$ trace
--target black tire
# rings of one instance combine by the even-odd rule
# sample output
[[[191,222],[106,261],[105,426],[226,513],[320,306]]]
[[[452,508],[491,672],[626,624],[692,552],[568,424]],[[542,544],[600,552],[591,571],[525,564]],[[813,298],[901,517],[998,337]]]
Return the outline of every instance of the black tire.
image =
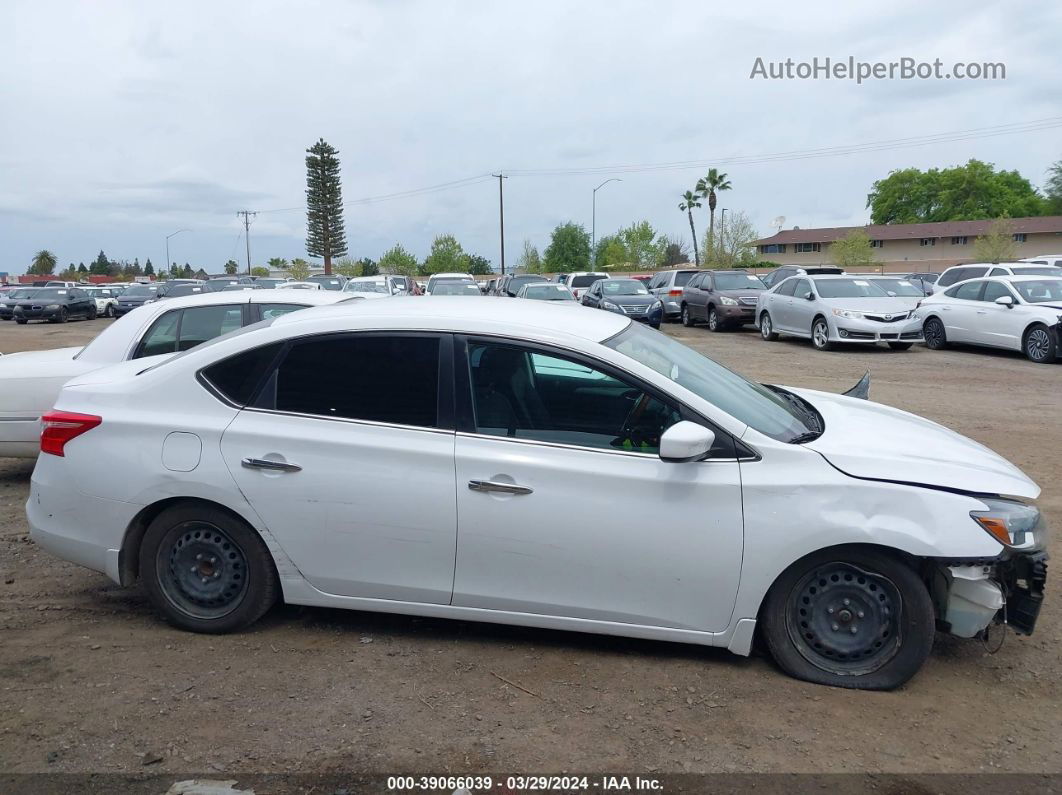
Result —
[[[947,340],[945,327],[941,321],[935,317],[930,317],[923,323],[923,336],[927,347],[932,350],[941,350],[947,347]]]
[[[778,334],[773,331],[773,323],[768,312],[763,312],[760,317],[759,327],[762,339],[769,341],[776,341],[778,338]]]
[[[816,350],[823,351],[829,351],[833,348],[833,344],[829,339],[829,327],[827,322],[823,317],[819,317],[814,320],[811,332],[812,343]]]
[[[904,351],[908,350],[912,347],[913,343],[905,342],[888,342],[888,346],[893,350],[900,351]]]
[[[88,311],[86,315],[86,320],[95,320],[98,315],[98,310],[94,304]]]
[[[1030,327],[1026,332],[1023,339],[1023,352],[1030,361],[1040,364],[1050,364],[1056,360],[1057,352],[1057,342],[1054,336],[1046,325],[1039,323]]]
[[[258,534],[243,521],[220,509],[200,504],[184,504],[167,509],[152,521],[145,534],[139,553],[140,574],[151,602],[162,616],[174,626],[195,632],[217,634],[241,630],[254,623],[272,607],[279,595],[279,583],[272,557]]]
[[[114,307],[112,304],[108,304],[105,310],[105,318],[114,318]]]
[[[725,330],[725,324],[720,320],[717,312],[714,306],[710,306],[708,312],[708,328],[713,332],[720,332]]]
[[[682,325],[686,327],[693,327],[697,324],[689,310],[688,305],[684,303],[681,307],[681,312],[680,314]]]
[[[55,318],[55,322],[60,323],[66,323],[68,320],[68,313],[65,307],[60,307],[59,313],[57,317]]]
[[[762,634],[775,662],[788,674],[799,679],[828,686],[872,690],[891,690],[904,684],[921,668],[932,648],[935,632],[935,614],[926,585],[909,565],[888,550],[876,551],[855,547],[839,547],[809,555],[788,568],[776,581],[768,593],[761,611]]]
[[[20,325],[24,325],[28,323],[28,319],[19,318],[15,318],[15,322]]]

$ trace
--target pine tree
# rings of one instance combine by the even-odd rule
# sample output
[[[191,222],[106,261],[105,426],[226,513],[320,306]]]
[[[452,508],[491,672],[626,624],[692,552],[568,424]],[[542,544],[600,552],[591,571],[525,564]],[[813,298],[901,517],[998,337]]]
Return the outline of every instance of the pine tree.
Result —
[[[332,258],[346,255],[347,249],[344,225],[338,151],[320,138],[307,152],[306,162],[307,174],[307,250],[310,256],[324,258],[325,275],[332,274]]]
[[[151,276],[155,274],[154,268],[151,262],[150,257],[146,261],[144,268],[144,275]]]
[[[89,267],[89,272],[93,274],[102,275],[107,275],[110,271],[110,262],[102,249],[96,259]]]

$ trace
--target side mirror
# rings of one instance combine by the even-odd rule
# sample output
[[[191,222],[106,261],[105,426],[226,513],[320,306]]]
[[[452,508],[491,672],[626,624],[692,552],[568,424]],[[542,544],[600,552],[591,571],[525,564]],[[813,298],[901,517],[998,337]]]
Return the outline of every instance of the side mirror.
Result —
[[[707,458],[715,439],[714,431],[689,421],[680,421],[666,430],[661,436],[659,456],[664,462],[679,463],[699,461]]]
[[[813,293],[809,293],[806,297],[806,300],[810,301],[814,301],[816,298],[815,294],[812,292]]]
[[[1013,308],[1014,304],[1014,300],[1012,296],[1004,295],[996,299],[994,303],[1005,306],[1009,308]]]

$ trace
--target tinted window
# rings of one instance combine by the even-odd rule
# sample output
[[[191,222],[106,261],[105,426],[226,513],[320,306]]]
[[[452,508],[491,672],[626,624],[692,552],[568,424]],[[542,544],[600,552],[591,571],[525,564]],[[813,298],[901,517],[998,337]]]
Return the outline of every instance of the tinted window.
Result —
[[[984,285],[983,281],[964,282],[948,291],[947,296],[965,300],[978,300],[982,289]]]
[[[591,447],[609,450],[658,453],[661,433],[682,418],[676,410],[627,383],[577,361],[498,344],[471,344],[469,351],[476,432],[490,435]]]
[[[698,274],[689,280],[686,286],[690,288],[707,289],[710,287],[708,286],[706,274]]]
[[[1012,294],[1003,282],[986,282],[984,292],[981,298],[982,301],[993,302],[997,299],[1003,296],[1009,296],[1013,298]]]
[[[216,363],[205,369],[202,373],[217,390],[231,401],[239,405],[245,405],[250,402],[266,368],[271,364],[283,343],[274,343],[245,352]]]
[[[675,278],[674,287],[682,287],[686,285],[692,277],[698,273],[697,271],[680,271],[675,274]]]
[[[434,337],[366,335],[326,337],[300,342],[291,348],[278,370],[276,389],[276,409],[282,411],[428,427],[437,426],[439,339]]]
[[[993,268],[989,273],[990,276],[1008,275],[1006,270],[1002,268]]]
[[[605,277],[601,275],[589,274],[591,275],[585,275],[573,277],[571,278],[569,286],[572,288],[584,288]]]
[[[943,273],[938,280],[937,284],[940,286],[949,286],[959,281],[961,281],[965,278],[962,274],[968,269],[962,268],[955,268]]]
[[[794,279],[782,281],[776,291],[777,295],[792,296],[798,280]]]
[[[188,350],[198,345],[241,327],[242,323],[242,306],[219,305],[215,306],[196,307],[168,312],[158,318],[145,335],[133,357],[136,358]]]

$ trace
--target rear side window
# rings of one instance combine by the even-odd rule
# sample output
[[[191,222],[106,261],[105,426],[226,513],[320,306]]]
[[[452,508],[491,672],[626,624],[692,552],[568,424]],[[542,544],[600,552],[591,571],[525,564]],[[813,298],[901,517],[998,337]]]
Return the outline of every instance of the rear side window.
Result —
[[[315,338],[297,343],[289,351],[277,371],[275,408],[279,411],[435,428],[438,422],[439,338],[427,336],[391,336],[374,334]]]
[[[243,406],[251,402],[257,387],[264,375],[266,370],[273,362],[283,343],[278,342],[241,353],[216,363],[203,370],[203,375],[217,391],[233,403]]]
[[[207,341],[240,328],[243,324],[242,305],[218,305],[212,306],[196,307],[168,312],[158,318],[145,335],[132,358],[139,358],[188,350]]]
[[[697,275],[697,271],[680,271],[675,274],[675,287],[682,287],[686,285],[694,275]]]
[[[282,304],[264,303],[259,305],[260,312],[262,320],[272,319],[297,310],[307,308],[307,305],[297,304]]]
[[[948,271],[941,275],[937,283],[940,286],[948,286],[953,284],[966,278],[963,274],[968,270],[964,268],[957,268]]]

